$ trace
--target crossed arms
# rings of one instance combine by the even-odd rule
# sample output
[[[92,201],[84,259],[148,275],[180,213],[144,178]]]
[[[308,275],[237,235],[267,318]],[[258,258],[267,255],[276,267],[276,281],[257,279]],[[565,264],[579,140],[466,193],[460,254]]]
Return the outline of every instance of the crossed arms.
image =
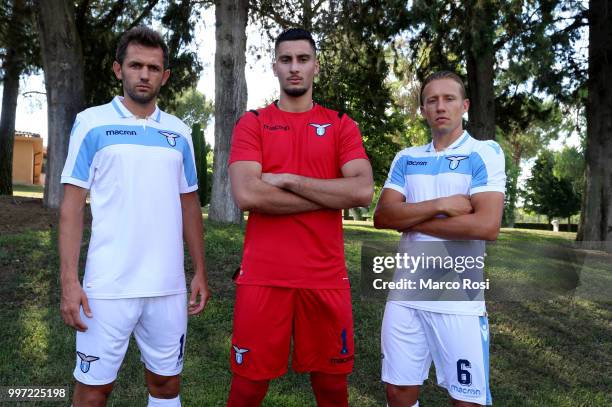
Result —
[[[470,197],[463,195],[454,195],[416,203],[406,203],[403,194],[392,189],[384,189],[378,202],[374,215],[374,227],[382,229],[395,229],[402,232],[418,232],[445,239],[454,240],[495,240],[498,236],[503,210],[504,195],[500,192],[483,192],[475,194]],[[446,217],[437,217],[441,215]]]
[[[237,161],[230,165],[229,170],[232,192],[235,202],[242,211],[253,211],[273,215],[282,215],[293,214],[323,209],[340,209],[370,205],[373,193],[373,180],[371,167],[368,161],[364,159],[356,159],[348,162],[341,167],[342,178],[324,179],[313,178],[287,173],[280,174],[262,173],[261,163],[254,161]]]

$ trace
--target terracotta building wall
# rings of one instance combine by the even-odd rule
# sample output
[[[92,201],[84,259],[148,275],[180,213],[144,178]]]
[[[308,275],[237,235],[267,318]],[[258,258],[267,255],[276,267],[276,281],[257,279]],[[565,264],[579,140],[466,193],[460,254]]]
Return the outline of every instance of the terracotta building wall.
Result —
[[[33,159],[34,151],[34,146],[32,142],[28,140],[24,140],[17,136],[15,139],[13,157],[13,183],[29,184],[33,184],[33,177],[34,163]]]

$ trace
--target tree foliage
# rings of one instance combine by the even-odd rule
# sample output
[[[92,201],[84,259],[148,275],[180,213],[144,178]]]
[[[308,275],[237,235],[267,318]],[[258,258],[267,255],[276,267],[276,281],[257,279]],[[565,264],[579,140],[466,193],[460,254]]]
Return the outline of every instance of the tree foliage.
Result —
[[[193,87],[180,94],[177,98],[173,108],[170,112],[185,122],[188,126],[192,126],[195,124],[199,124],[203,132],[206,129],[210,120],[214,114],[214,105],[212,101],[206,98],[206,96]]]
[[[539,214],[546,215],[550,221],[554,217],[559,217],[566,218],[577,213],[580,209],[580,204],[581,200],[580,196],[574,189],[571,180],[567,178],[556,176],[554,171],[555,165],[555,155],[549,151],[544,151],[539,154],[535,164],[532,170],[532,176],[528,180],[526,185],[525,202],[525,208]]]
[[[551,101],[542,102],[539,98],[523,93],[510,95],[505,91],[496,99],[497,105],[496,110],[499,114],[497,139],[505,152],[506,162],[506,173],[507,177],[503,224],[512,227],[514,223],[514,212],[517,204],[518,194],[518,179],[521,173],[521,165],[523,161],[537,155],[539,151],[546,149],[550,141],[558,138],[569,131],[568,124],[557,105]]]
[[[183,0],[176,2],[165,0],[81,0],[77,1],[61,0],[48,1],[36,0],[40,39],[48,42],[41,48],[43,56],[49,119],[49,144],[44,202],[48,207],[58,207],[61,199],[60,172],[66,155],[69,133],[77,112],[85,106],[97,105],[108,102],[115,94],[121,94],[120,84],[111,71],[118,40],[125,31],[138,25],[148,25],[161,30],[169,46],[170,67],[173,72],[172,79],[162,89],[159,102],[162,108],[171,108],[176,98],[182,90],[192,86],[197,80],[200,66],[193,51],[186,48],[193,38],[191,17],[197,14],[199,9],[195,1]]]
[[[546,148],[550,141],[570,133],[569,123],[565,120],[557,104],[551,101],[544,102],[539,98],[523,93],[510,95],[505,90],[497,99],[497,105],[496,110],[499,114],[498,126],[507,147],[507,152],[511,157],[514,164],[518,165],[522,159],[528,159],[534,157],[542,148]]]
[[[534,156],[548,145],[550,140],[570,134],[568,112],[575,108],[571,104],[580,99],[585,66],[574,47],[580,39],[579,28],[583,25],[584,6],[573,7],[573,2],[557,0],[526,0],[469,2],[441,1],[414,1],[407,34],[412,68],[421,79],[434,70],[449,69],[467,76],[467,92],[472,102],[469,113],[468,129],[472,132],[474,118],[480,123],[494,121],[497,137],[506,153],[507,163],[506,201],[504,223],[509,225],[513,223],[522,160]],[[480,67],[483,72],[495,72],[491,78],[476,71],[477,64],[491,64],[487,67]],[[495,91],[488,96],[479,88],[493,85]],[[494,101],[494,109],[484,109]],[[490,51],[496,57],[490,60]],[[474,105],[475,98],[480,109]]]
[[[202,206],[207,204],[211,196],[212,178],[212,162],[207,159],[208,152],[210,151],[210,146],[205,142],[204,133],[210,121],[214,114],[214,104],[195,88],[190,88],[179,96],[171,113],[178,117],[188,125],[192,127],[192,135],[196,165],[196,170],[198,178],[198,195]]]
[[[40,46],[35,25],[33,3],[29,0],[0,0],[0,80],[4,79],[7,58],[11,52],[18,56],[18,61],[22,74],[31,74],[35,72],[41,67],[40,54]],[[21,9],[15,10],[15,5],[21,3]],[[16,10],[18,14],[14,14]]]
[[[324,43],[325,48],[319,57],[324,68],[317,79],[315,99],[329,108],[345,112],[357,122],[363,136],[364,144],[372,165],[377,183],[382,183],[395,154],[400,148],[398,142],[405,130],[405,122],[393,100],[390,90],[386,82],[389,69],[385,57],[383,45],[362,40],[357,37],[351,38],[354,34],[349,33],[344,40],[329,40]],[[350,48],[345,46],[351,44]]]
[[[317,40],[321,71],[315,83],[314,99],[326,107],[344,112],[357,122],[362,133],[365,147],[373,166],[376,182],[381,183],[384,179],[394,155],[399,148],[398,142],[405,130],[405,123],[393,98],[387,80],[390,70],[386,55],[386,46],[405,24],[407,13],[405,2],[396,0],[352,2],[296,0],[292,1],[262,0],[254,2],[251,18],[260,24],[271,41],[283,28],[302,27],[311,31]]]
[[[36,34],[33,12],[33,5],[27,0],[0,0],[0,81],[2,85],[2,103],[0,121],[0,194],[12,194],[12,175],[13,153],[16,111],[19,88],[19,83],[21,75],[31,73],[40,66],[39,45]]]
[[[421,80],[431,72],[443,69],[450,69],[468,77],[467,90],[472,103],[469,114],[469,121],[482,114],[493,115],[494,123],[503,127],[505,121],[536,120],[546,112],[528,109],[521,111],[513,108],[499,111],[500,105],[506,105],[516,98],[515,107],[528,100],[542,104],[541,95],[545,92],[566,104],[578,95],[584,76],[585,65],[576,54],[574,46],[580,39],[580,33],[575,29],[583,24],[583,6],[574,7],[571,1],[551,0],[514,0],[510,1],[488,0],[481,2],[437,1],[415,1],[412,6],[407,34],[411,65]],[[491,50],[495,58],[489,61],[495,75],[485,80],[471,74],[470,57],[475,56],[480,59]],[[495,108],[488,111],[474,108],[474,99],[483,96],[480,87],[494,85]],[[474,25],[472,16],[479,2],[485,13],[495,11],[484,20],[487,24]],[[515,120],[510,114],[518,113]]]
[[[506,189],[504,197],[504,210],[502,218],[502,225],[505,227],[514,227],[516,216],[516,212],[517,202],[519,195],[518,179],[520,175],[521,171],[520,165],[516,165],[513,161],[510,155],[506,154],[504,156],[505,161],[506,183]],[[503,143],[502,148],[503,150]]]
[[[124,32],[138,25],[147,25],[158,29],[163,35],[169,47],[169,65],[172,72],[171,78],[161,91],[158,104],[167,109],[173,107],[177,97],[183,90],[193,86],[197,81],[201,66],[194,51],[187,48],[193,40],[193,30],[194,22],[199,16],[200,7],[194,1],[138,0],[115,1],[107,0],[82,0],[76,3],[75,13],[77,26],[83,49],[84,61],[86,102],[87,106],[107,103],[114,95],[122,93],[120,83],[115,77],[111,69],[118,40]]]
[[[192,130],[191,135],[193,143],[196,167],[196,171],[198,179],[198,195],[201,206],[205,206],[209,201],[211,195],[212,179],[212,162],[208,160],[208,153],[210,150],[210,146],[205,141],[204,136],[204,132],[199,122],[192,124]]]
[[[395,48],[395,52],[391,58],[393,68],[388,82],[392,97],[397,110],[404,122],[405,131],[399,133],[399,139],[395,140],[401,147],[426,144],[430,140],[429,128],[427,123],[420,113],[420,84],[415,73],[407,61],[408,59],[405,53]]]
[[[585,169],[585,159],[584,152],[580,149],[576,147],[565,146],[562,150],[554,153],[554,175],[559,178],[563,178],[569,180],[575,192],[581,196],[584,189],[585,179],[584,175]]]

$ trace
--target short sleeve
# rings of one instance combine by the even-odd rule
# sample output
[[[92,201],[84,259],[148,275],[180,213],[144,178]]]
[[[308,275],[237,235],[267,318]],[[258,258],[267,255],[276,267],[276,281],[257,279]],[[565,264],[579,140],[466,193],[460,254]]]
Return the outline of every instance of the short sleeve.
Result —
[[[183,172],[183,177],[181,177],[180,190],[180,194],[192,192],[198,189],[198,182],[193,141],[191,135],[191,130],[185,125],[185,139],[187,142],[183,148],[182,154],[183,156],[182,166]]]
[[[495,141],[489,140],[483,142],[479,148],[472,152],[470,159],[472,167],[472,177],[470,191],[470,195],[482,192],[500,192],[505,193],[506,178],[505,169],[505,161],[503,152],[500,146]]]
[[[339,166],[340,168],[350,161],[356,159],[369,159],[364,149],[360,131],[356,123],[346,115],[343,115],[340,124],[339,162]]]
[[[391,165],[388,175],[387,179],[383,187],[384,188],[392,189],[406,196],[405,188],[406,180],[404,169],[405,169],[404,155],[400,151],[395,157]]]
[[[94,172],[92,166],[93,159],[97,150],[97,145],[95,135],[91,131],[89,124],[83,114],[79,113],[76,118],[70,134],[68,153],[62,173],[61,178],[61,183],[75,185],[83,188],[90,189],[93,179]]]
[[[256,161],[262,164],[262,155],[261,132],[259,121],[255,113],[248,111],[238,121],[235,126],[233,132],[229,159],[228,164],[230,165],[237,161]]]

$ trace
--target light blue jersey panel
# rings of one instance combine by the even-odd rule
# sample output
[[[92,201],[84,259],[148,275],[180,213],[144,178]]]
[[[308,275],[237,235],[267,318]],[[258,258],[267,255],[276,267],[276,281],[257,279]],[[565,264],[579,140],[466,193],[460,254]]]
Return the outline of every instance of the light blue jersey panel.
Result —
[[[403,194],[406,202],[416,203],[459,194],[471,196],[481,192],[498,192],[505,193],[505,162],[503,152],[495,141],[480,141],[473,138],[466,132],[455,141],[443,151],[436,152],[432,142],[427,145],[407,148],[397,154],[390,169],[384,188],[392,189]],[[407,301],[403,303],[408,306],[434,312],[470,315],[484,315],[485,311],[484,301]],[[404,232],[401,241],[439,241],[444,239],[416,232]],[[482,244],[479,240],[473,244]]]
[[[407,196],[426,196],[426,199],[420,199],[415,202],[447,196],[453,193],[470,194],[487,191],[505,192],[505,181],[504,156],[498,144],[493,141],[479,141],[472,138],[466,133],[443,152],[436,152],[431,143],[428,145],[408,148],[397,154],[393,162],[386,182],[384,187],[396,190]],[[464,178],[470,187],[469,192],[463,189],[461,182],[457,182],[459,189],[453,191],[449,194],[445,194],[438,187],[450,174],[455,183],[457,179]]]
[[[122,125],[108,125],[93,128],[87,132],[78,151],[75,163],[70,176],[86,182],[90,176],[91,167],[95,154],[108,146],[121,144],[151,147],[160,147],[178,151],[182,154],[183,167],[184,173],[188,186],[197,185],[197,177],[189,144],[184,136],[176,132],[150,127]]]

